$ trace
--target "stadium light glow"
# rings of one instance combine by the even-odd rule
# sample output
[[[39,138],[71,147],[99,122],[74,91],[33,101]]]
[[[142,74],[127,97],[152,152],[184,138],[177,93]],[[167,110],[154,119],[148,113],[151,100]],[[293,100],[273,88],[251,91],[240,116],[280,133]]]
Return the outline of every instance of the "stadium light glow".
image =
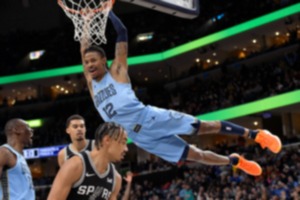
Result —
[[[36,60],[40,59],[40,57],[44,55],[45,51],[46,50],[39,50],[37,51],[33,51],[29,53],[29,56],[30,60]]]
[[[128,65],[131,66],[135,65],[155,62],[162,61],[201,47],[212,43],[235,35],[258,27],[263,25],[294,14],[300,12],[300,3],[298,3],[279,10],[262,16],[237,25],[207,36],[193,41],[179,46],[165,51],[164,52],[145,55],[132,57],[128,58]],[[73,66],[65,67],[54,69],[41,71],[8,76],[0,77],[0,85],[39,79],[61,76],[73,74],[82,73],[82,65],[75,65]],[[111,63],[111,61],[108,62]]]
[[[245,116],[274,109],[290,105],[298,103],[300,103],[300,90],[290,92],[270,97],[259,100],[244,104],[228,108],[212,112],[205,114],[197,116],[195,116],[199,119],[204,120],[227,120]]]
[[[43,124],[43,119],[34,119],[32,120],[25,120],[31,128],[38,128],[42,126]]]
[[[137,40],[138,42],[142,42],[152,40],[153,36],[153,32],[148,32],[150,33],[144,33],[137,35]]]

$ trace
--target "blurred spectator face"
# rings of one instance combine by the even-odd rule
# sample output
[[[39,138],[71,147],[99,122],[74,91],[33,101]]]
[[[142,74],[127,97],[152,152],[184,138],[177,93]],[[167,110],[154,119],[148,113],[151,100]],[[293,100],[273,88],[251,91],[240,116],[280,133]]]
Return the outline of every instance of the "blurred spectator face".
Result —
[[[293,180],[292,176],[288,176],[288,182],[292,183],[293,181]]]
[[[272,173],[271,176],[272,179],[277,179],[277,175],[274,173]]]
[[[283,189],[280,194],[280,199],[283,200],[287,199],[287,196],[285,191]]]
[[[255,199],[255,195],[251,194],[248,194],[247,200],[248,199],[250,200]]]
[[[203,193],[204,192],[204,188],[205,187],[201,186],[199,188],[199,193]]]

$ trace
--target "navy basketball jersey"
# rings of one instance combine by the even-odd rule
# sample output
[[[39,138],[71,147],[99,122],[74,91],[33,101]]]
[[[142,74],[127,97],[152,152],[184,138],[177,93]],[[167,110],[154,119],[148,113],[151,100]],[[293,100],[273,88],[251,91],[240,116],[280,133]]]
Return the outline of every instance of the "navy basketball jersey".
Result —
[[[101,81],[97,82],[93,79],[92,84],[94,95],[94,99],[93,97],[94,104],[104,121],[109,122],[115,122],[121,125],[126,129],[130,128],[132,126],[132,122],[137,121],[139,118],[140,111],[144,109],[145,105],[138,100],[134,92],[130,83],[119,83],[115,81],[108,71],[104,76]]]
[[[106,172],[102,174],[99,173],[92,162],[89,151],[85,151],[80,153],[79,155],[83,161],[83,171],[80,180],[76,182],[71,190],[67,199],[70,200],[106,200],[110,199],[111,194],[115,186],[115,169],[113,164],[109,164]]]
[[[69,159],[75,155],[79,154],[77,153],[79,152],[74,151],[71,146],[71,144],[70,144],[66,147],[65,148],[65,160]],[[87,150],[90,151],[94,148],[94,140],[86,140],[87,142],[86,146],[82,149],[79,153]]]
[[[28,166],[24,156],[15,150],[10,146],[10,145],[6,144],[5,145],[1,146],[6,148],[13,153],[16,157],[16,165],[13,167],[8,169],[4,169],[0,178],[0,199],[7,200],[34,200],[35,198],[35,194],[31,173]]]

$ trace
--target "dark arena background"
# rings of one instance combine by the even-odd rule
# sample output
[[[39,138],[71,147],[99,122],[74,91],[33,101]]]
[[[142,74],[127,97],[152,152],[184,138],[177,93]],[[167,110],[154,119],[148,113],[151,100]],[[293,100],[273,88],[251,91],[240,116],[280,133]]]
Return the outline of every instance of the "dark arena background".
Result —
[[[130,200],[178,200],[233,199],[237,200],[300,199],[300,30],[300,3],[295,0],[276,0],[271,1],[253,0],[234,1],[230,0],[199,0],[199,13],[183,18],[174,10],[168,13],[155,9],[139,5],[135,1],[117,0],[113,9],[127,27],[129,36],[129,72],[136,95],[144,103],[188,113],[198,117],[203,120],[227,120],[252,129],[267,129],[279,136],[285,146],[278,156],[262,149],[252,142],[241,138],[216,135],[183,137],[187,141],[202,149],[208,149],[226,155],[236,151],[260,163],[264,173],[258,177],[248,176],[243,172],[231,167],[208,166],[190,162],[173,164],[164,161],[138,148],[128,140],[129,151],[122,163],[117,164],[118,169],[123,176],[129,169],[135,174],[130,196]],[[58,169],[57,152],[71,141],[65,131],[65,121],[71,114],[80,114],[85,118],[88,138],[93,139],[94,130],[102,121],[92,102],[83,76],[78,42],[73,41],[74,26],[54,0],[2,0],[0,8],[0,44],[0,127],[2,131],[8,119],[17,117],[26,119],[34,129],[33,147],[24,151],[33,176],[37,200],[45,200]],[[116,34],[109,19],[106,30],[107,44],[103,46],[110,62],[114,57]],[[5,143],[5,138],[2,133],[0,139],[1,145]],[[124,181],[123,191],[126,185]]]

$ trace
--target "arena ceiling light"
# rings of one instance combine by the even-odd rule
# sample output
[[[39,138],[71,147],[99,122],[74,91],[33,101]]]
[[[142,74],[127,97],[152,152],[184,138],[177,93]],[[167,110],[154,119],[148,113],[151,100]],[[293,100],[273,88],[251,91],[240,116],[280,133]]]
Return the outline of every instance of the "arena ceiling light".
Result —
[[[293,5],[251,20],[218,32],[179,46],[165,51],[164,52],[132,57],[128,58],[128,65],[130,66],[155,62],[163,61],[168,59],[204,46],[212,43],[232,36],[241,33],[258,27],[263,25],[277,20],[300,12],[300,3],[298,3]],[[41,71],[8,76],[0,77],[0,85],[4,85],[6,84],[26,81],[46,78],[55,77],[73,74],[82,73],[82,65],[75,65],[73,66]],[[109,60],[109,65],[111,62]]]
[[[140,42],[152,40],[154,33],[152,32],[148,32],[150,33],[146,33],[138,34],[137,37],[137,41]]]
[[[38,51],[33,51],[29,53],[29,56],[30,60],[36,60],[40,59],[40,57],[44,55],[45,51],[46,50],[36,50]]]
[[[30,120],[26,120],[27,124],[28,122],[29,127],[34,128],[38,128],[42,126],[43,124],[43,119],[34,119]]]

